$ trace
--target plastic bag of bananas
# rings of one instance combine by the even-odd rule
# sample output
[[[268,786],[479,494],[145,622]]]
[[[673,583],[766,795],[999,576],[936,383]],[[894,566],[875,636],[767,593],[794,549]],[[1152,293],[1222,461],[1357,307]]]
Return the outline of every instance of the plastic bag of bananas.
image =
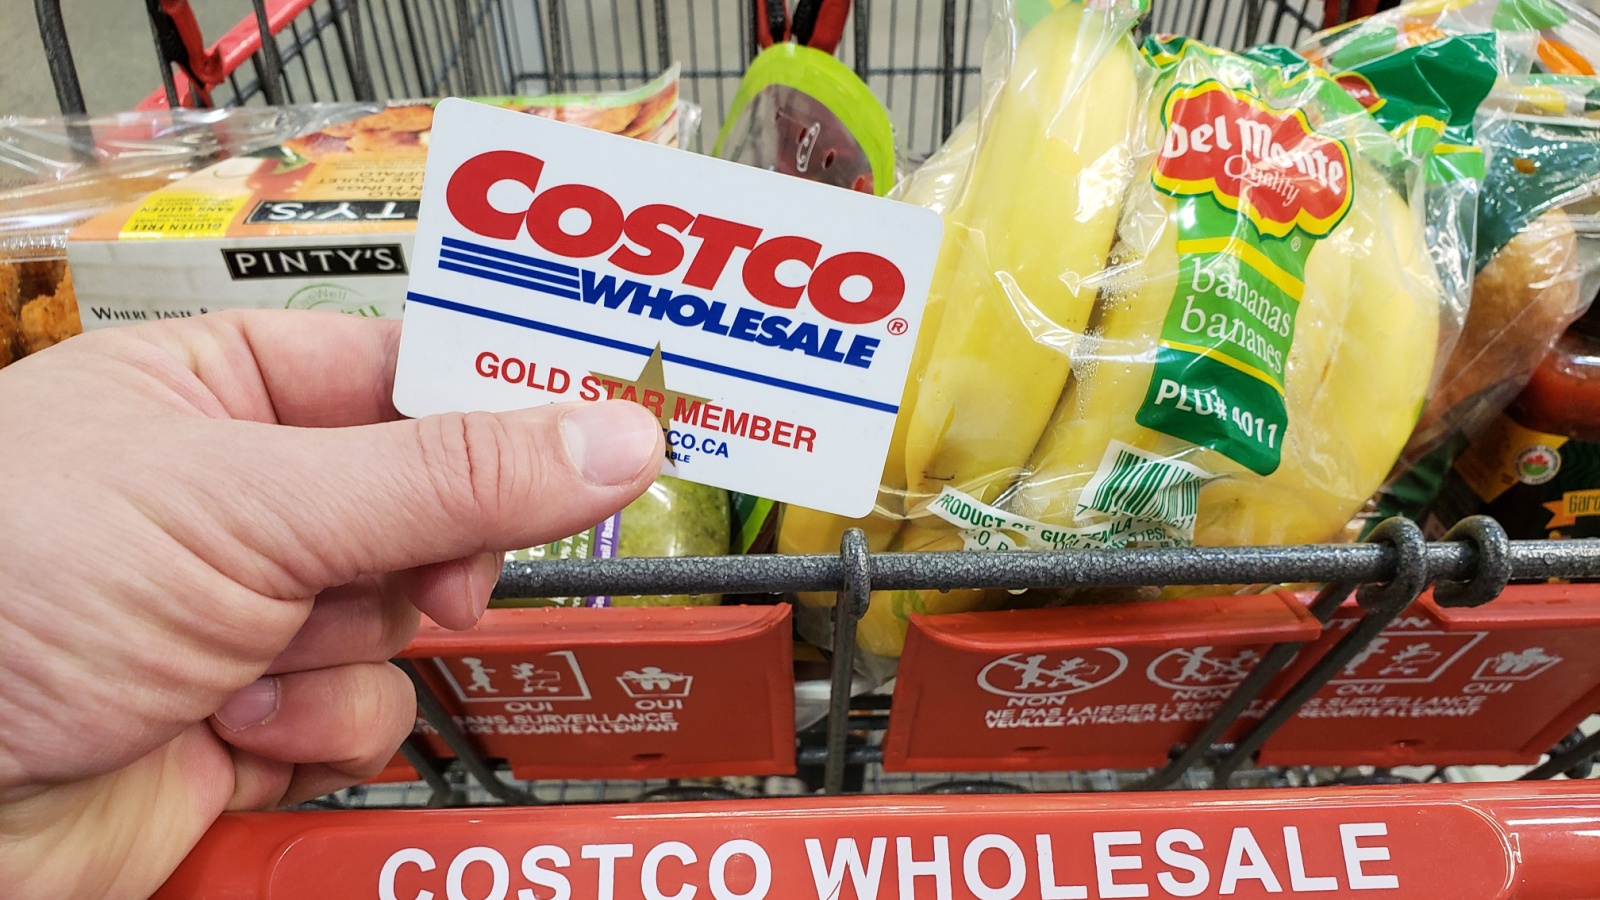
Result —
[[[1410,433],[1434,380],[1439,350],[1455,332],[1447,298],[1424,244],[1417,161],[1322,70],[1267,54],[1247,58],[1184,39],[1151,40],[1141,53],[1127,30],[1138,9],[1113,2],[1060,5],[1028,28],[1013,4],[999,40],[1015,40],[978,116],[902,186],[900,198],[937,208],[946,216],[946,235],[874,515],[853,521],[794,507],[785,510],[778,536],[779,552],[835,552],[844,528],[862,527],[876,550],[1012,550],[1149,545],[1293,544],[1332,539],[1383,480]],[[983,591],[877,593],[858,631],[861,648],[882,659],[898,657],[910,615],[1042,602]],[[801,597],[802,605],[828,607],[831,594]]]

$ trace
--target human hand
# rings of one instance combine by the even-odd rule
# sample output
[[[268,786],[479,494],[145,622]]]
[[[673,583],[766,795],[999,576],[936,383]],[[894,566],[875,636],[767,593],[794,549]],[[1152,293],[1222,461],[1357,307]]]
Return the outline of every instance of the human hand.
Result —
[[[532,546],[580,531],[630,502],[653,481],[663,455],[660,427],[644,409],[630,403],[562,404],[518,412],[401,419],[389,402],[400,323],[338,315],[287,311],[225,314],[89,333],[0,371],[0,741],[0,892],[9,898],[143,897],[158,888],[220,812],[296,803],[349,785],[379,772],[414,724],[415,702],[408,678],[386,661],[413,636],[420,610],[445,627],[470,628],[486,606],[505,549]]]

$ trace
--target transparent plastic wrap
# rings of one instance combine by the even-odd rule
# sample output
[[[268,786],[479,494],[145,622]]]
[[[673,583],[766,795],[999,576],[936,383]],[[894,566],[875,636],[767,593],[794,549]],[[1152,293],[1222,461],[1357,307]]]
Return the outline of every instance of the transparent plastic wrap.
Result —
[[[1444,100],[1449,108],[1426,169],[1429,244],[1447,286],[1470,287],[1470,306],[1460,338],[1444,364],[1442,376],[1393,475],[1349,530],[1354,535],[1395,514],[1423,518],[1458,452],[1511,401],[1560,332],[1588,305],[1596,287],[1595,181],[1597,129],[1592,117],[1600,92],[1593,65],[1600,48],[1600,20],[1582,6],[1557,0],[1478,0],[1472,3],[1410,4],[1314,37],[1300,52],[1324,65],[1408,147],[1417,147],[1416,135],[1438,129],[1422,118],[1408,118],[1416,101]],[[1482,192],[1472,194],[1471,228],[1437,230],[1451,209],[1465,210],[1470,179],[1450,177],[1476,171]],[[1483,94],[1483,58],[1491,54],[1499,72],[1491,90]],[[1461,247],[1444,240],[1455,229],[1473,239]]]
[[[1382,480],[1402,448],[1432,383],[1438,347],[1449,338],[1449,303],[1425,249],[1421,205],[1408,202],[1420,183],[1419,166],[1328,77],[1301,67],[1277,67],[1182,41],[1151,46],[1159,71],[1144,127],[1160,136],[1127,205],[1090,339],[1074,355],[1074,378],[1021,483],[1001,506],[1009,512],[1069,531],[1050,543],[1066,546],[1300,544],[1332,539]]]
[[[1487,157],[1487,172],[1479,210],[1476,273],[1469,315],[1461,337],[1449,359],[1438,390],[1426,408],[1396,470],[1358,526],[1392,515],[1408,515],[1427,523],[1435,534],[1442,527],[1427,514],[1458,456],[1510,403],[1566,327],[1588,308],[1600,286],[1600,119],[1490,112],[1479,125],[1479,136]]]
[[[1449,324],[1457,327],[1465,320],[1475,272],[1476,218],[1485,170],[1484,155],[1477,142],[1474,127],[1486,98],[1507,76],[1509,63],[1502,57],[1498,35],[1488,32],[1444,37],[1406,46],[1381,56],[1360,55],[1359,61],[1342,65],[1324,58],[1328,73],[1389,132],[1422,170],[1421,199],[1427,248],[1450,303]],[[1341,63],[1350,54],[1335,54]]]
[[[1019,550],[1086,547],[1295,544],[1334,539],[1390,471],[1432,386],[1441,345],[1448,347],[1459,311],[1441,284],[1424,239],[1421,164],[1330,77],[1302,61],[1242,57],[1182,39],[1152,41],[1140,57],[1113,10],[1065,6],[1022,38],[1011,73],[978,124],[974,151],[960,132],[904,192],[911,201],[962,182],[945,174],[952,160],[970,152],[972,163],[947,212],[946,237],[875,516],[853,522],[790,507],[780,528],[780,551],[831,552],[844,526],[862,526],[875,549]],[[863,649],[880,657],[897,657],[909,615],[1061,601],[978,591],[877,593],[858,632]]]
[[[435,99],[395,100],[375,112],[301,133],[268,147],[218,162],[143,197],[107,209],[71,230],[68,253],[80,302],[81,325],[86,330],[229,309],[312,309],[395,319],[402,314],[426,160],[432,134]],[[507,96],[479,98],[479,102],[670,147],[698,131],[698,108],[679,102],[677,66],[647,84],[629,91],[540,97]]]
[[[548,559],[587,558],[720,556],[729,554],[732,540],[732,507],[728,493],[721,489],[662,476],[641,496],[615,515],[584,532],[543,546],[507,553],[508,562],[535,562]],[[559,598],[515,598],[496,600],[490,605],[497,607],[552,606],[703,606],[720,604],[722,597],[716,594],[648,596],[606,596]]]
[[[0,367],[81,331],[76,293],[64,259],[68,232],[84,220],[128,201],[135,200],[222,159],[258,152],[301,134],[377,112],[378,107],[368,104],[316,104],[285,109],[177,110],[143,111],[96,117],[0,118]]]
[[[1437,534],[1443,517],[1487,514],[1499,521],[1513,540],[1562,540],[1600,537],[1600,314],[1593,305],[1556,340],[1547,355],[1536,365],[1522,390],[1501,414],[1473,435],[1469,444],[1455,457],[1424,526]]]
[[[1084,283],[1103,267],[1133,166],[1132,125],[1138,101],[1140,59],[1128,31],[1141,10],[1130,4],[1045,6],[1015,3],[998,5],[983,66],[985,95],[978,120],[964,126],[897,192],[900,199],[942,210],[947,226],[886,465],[877,511],[863,520],[850,520],[796,507],[785,509],[777,537],[780,552],[836,552],[846,527],[863,527],[874,549],[928,549],[961,540],[952,530],[925,530],[906,521],[908,514],[921,513],[938,493],[937,479],[947,479],[977,493],[998,491],[1014,480],[1046,424],[1069,371],[1061,343],[1083,329],[1095,292]],[[948,599],[950,611],[972,607],[970,591],[926,598],[916,594],[878,594],[858,632],[864,650],[898,657],[908,612]],[[804,605],[831,606],[832,594],[802,595]]]
[[[869,194],[884,195],[893,187],[895,171],[894,139],[888,111],[856,74],[828,52],[790,42],[780,42],[764,50],[752,61],[729,111],[712,155],[749,165]]]
[[[372,104],[330,103],[281,108],[193,109],[140,111],[93,117],[0,117],[0,259],[61,258],[68,229],[93,214],[138,197],[219,160],[271,148],[297,136],[377,112],[381,107]]]
[[[1513,75],[1535,72],[1594,76],[1600,56],[1600,19],[1587,7],[1572,0],[1418,0],[1315,34],[1298,49],[1313,62],[1331,69],[1348,69],[1373,59],[1455,35],[1497,33],[1504,74]]]
[[[1464,332],[1447,364],[1444,379],[1422,417],[1407,456],[1436,446],[1453,432],[1472,432],[1508,404],[1561,332],[1586,309],[1600,283],[1600,147],[1600,120],[1497,115],[1483,126],[1482,139],[1490,159],[1480,211],[1481,226],[1472,304]]]

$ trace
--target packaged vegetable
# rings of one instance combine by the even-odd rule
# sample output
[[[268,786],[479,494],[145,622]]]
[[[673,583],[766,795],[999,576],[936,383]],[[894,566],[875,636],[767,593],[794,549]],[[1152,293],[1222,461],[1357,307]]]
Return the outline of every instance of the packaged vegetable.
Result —
[[[550,544],[507,553],[507,562],[536,564],[543,560],[581,558],[721,556],[729,553],[732,536],[730,495],[721,489],[661,476],[644,494],[615,515],[588,530]],[[721,595],[628,596],[602,596],[555,598],[514,598],[494,600],[493,607],[547,606],[700,606],[720,604]]]
[[[1480,209],[1479,241],[1475,261],[1477,272],[1466,328],[1446,368],[1446,377],[1420,421],[1412,451],[1429,449],[1451,433],[1472,432],[1506,405],[1568,323],[1581,314],[1594,293],[1596,269],[1600,262],[1600,127],[1600,120],[1517,116],[1498,116],[1482,125],[1482,139],[1491,157]]]
[[[1431,388],[1440,346],[1453,337],[1451,302],[1427,253],[1423,230],[1422,165],[1326,73],[1280,52],[1251,59],[1182,39],[1152,40],[1139,55],[1120,6],[1068,4],[1026,30],[1000,88],[984,108],[970,152],[957,134],[945,151],[972,159],[947,215],[946,237],[875,515],[854,523],[790,507],[779,530],[780,550],[833,553],[844,526],[862,526],[875,548],[980,550],[1306,543],[1334,538],[1391,469]],[[897,657],[909,615],[1018,604],[1004,592],[877,593],[859,631],[862,648],[881,657]]]

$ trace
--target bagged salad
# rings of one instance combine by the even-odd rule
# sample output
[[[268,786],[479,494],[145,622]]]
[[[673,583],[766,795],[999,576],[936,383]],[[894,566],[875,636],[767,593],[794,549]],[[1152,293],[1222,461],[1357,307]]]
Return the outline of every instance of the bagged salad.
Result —
[[[1003,71],[985,72],[991,86],[975,127],[961,130],[900,195],[944,207],[946,235],[874,516],[855,522],[789,506],[778,533],[781,552],[835,552],[843,529],[862,526],[876,550],[1017,550],[1086,547],[1295,544],[1335,538],[1390,471],[1434,382],[1437,360],[1453,338],[1459,313],[1425,248],[1421,164],[1324,71],[1281,54],[1250,58],[1182,39],[1151,40],[1142,54],[1129,33],[1137,6],[1064,4],[1034,21],[1008,6],[997,39],[1014,39]],[[1016,604],[1004,592],[878,592],[858,632],[863,649],[880,657],[898,656],[909,615]],[[831,596],[806,596],[802,603],[825,606]]]

